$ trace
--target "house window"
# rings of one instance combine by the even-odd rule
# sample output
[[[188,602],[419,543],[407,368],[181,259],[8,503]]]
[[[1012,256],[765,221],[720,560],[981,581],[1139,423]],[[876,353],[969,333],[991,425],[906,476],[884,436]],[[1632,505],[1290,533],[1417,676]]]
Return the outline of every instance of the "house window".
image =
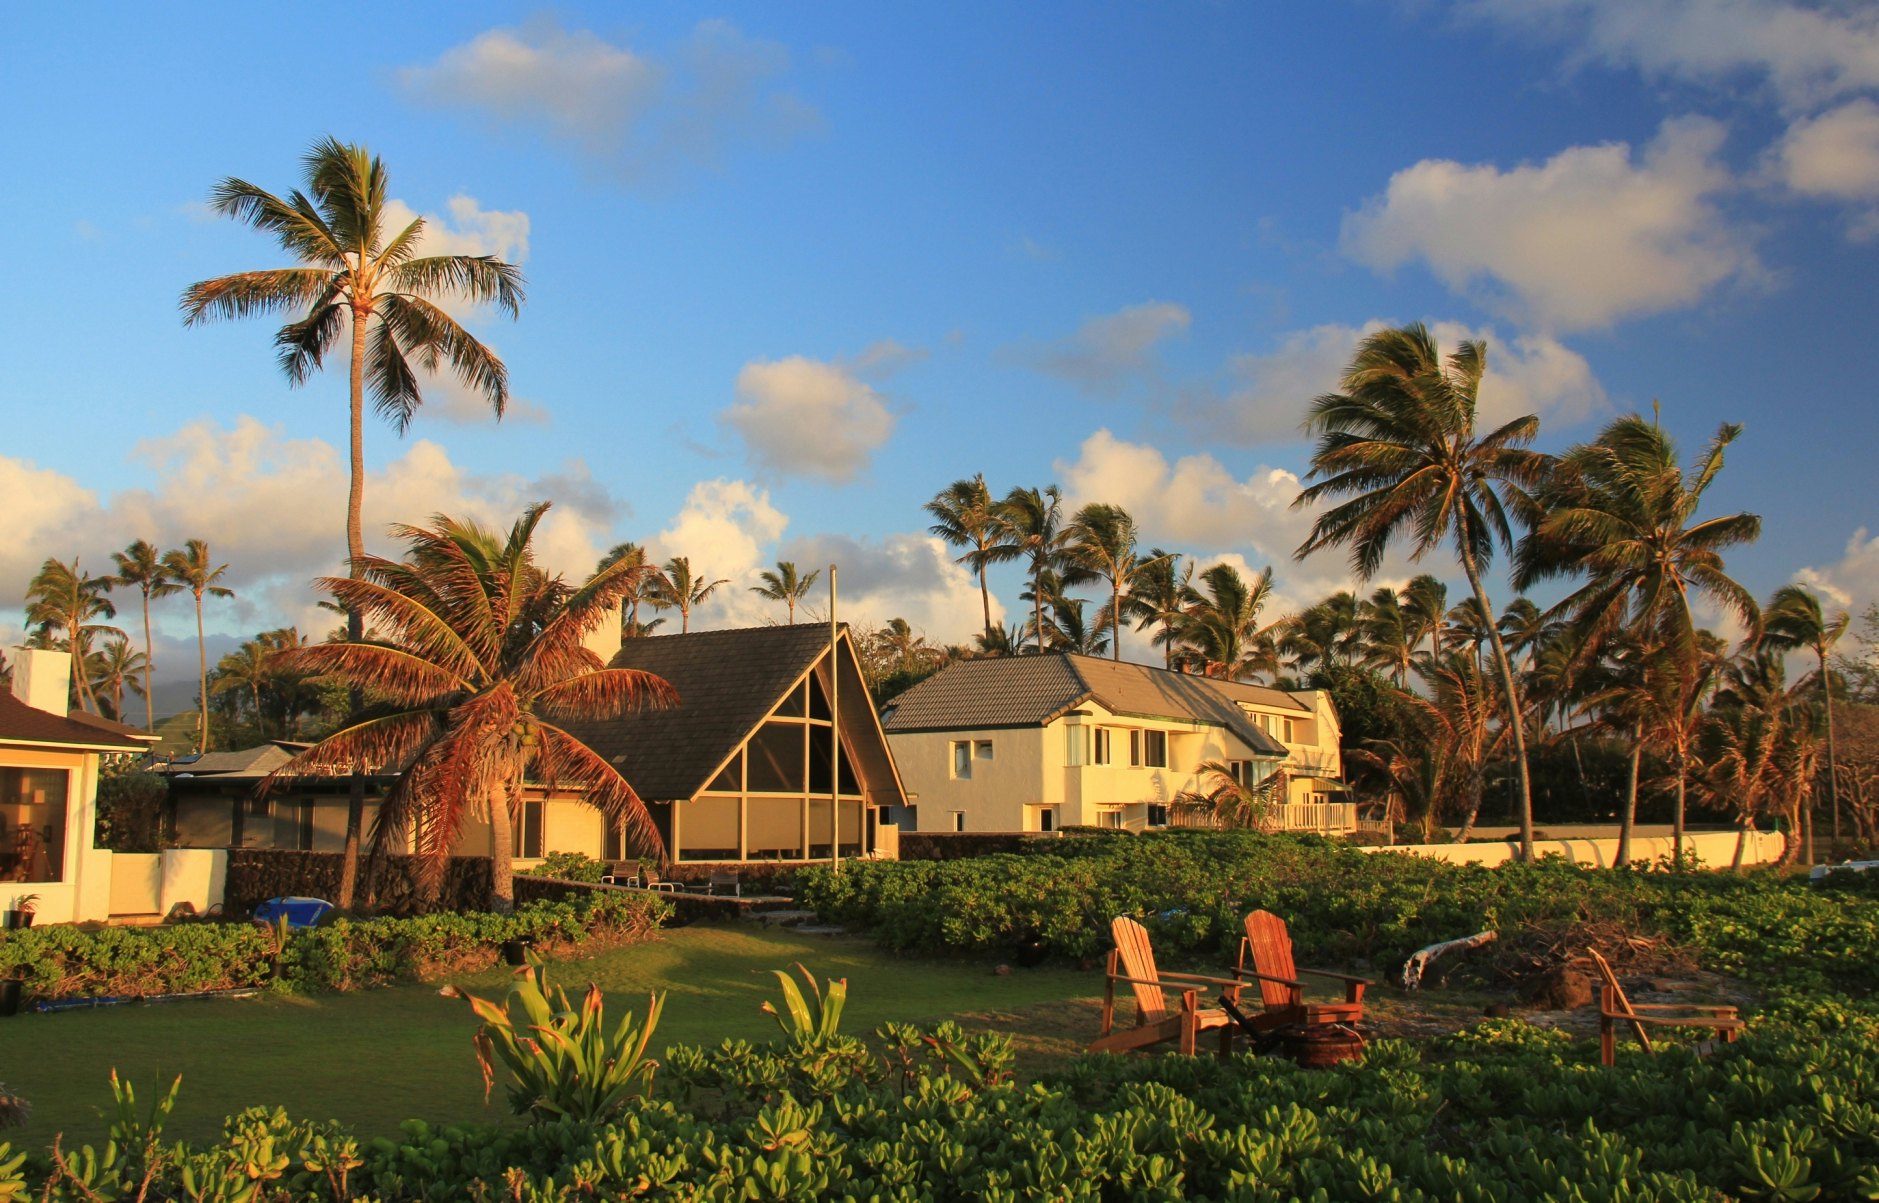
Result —
[[[1151,803],[1147,807],[1147,817],[1146,822],[1149,827],[1164,827],[1168,825],[1169,808],[1165,805]]]
[[[1282,719],[1283,725],[1282,740],[1289,744],[1295,741],[1295,727],[1294,720],[1290,718]]]
[[[1099,812],[1098,817],[1099,826],[1110,829],[1121,829],[1123,825],[1123,815],[1120,809],[1107,809]]]
[[[1088,729],[1080,726],[1068,726],[1064,728],[1066,739],[1065,752],[1067,765],[1073,767],[1081,766],[1090,763]]]
[[[544,802],[538,799],[523,801],[519,814],[514,817],[512,851],[515,857],[526,859],[540,859],[543,855],[543,820]]]
[[[23,882],[62,882],[66,828],[66,813],[70,774],[62,769],[4,768],[0,770],[0,879]]]
[[[1152,730],[1132,730],[1130,764],[1135,767],[1167,767],[1167,732]]]
[[[966,813],[963,811],[951,811],[952,823],[951,830],[955,832],[964,832],[966,829]]]
[[[1100,765],[1107,765],[1111,763],[1111,751],[1112,733],[1110,729],[1104,728],[1096,728],[1094,732],[1094,751],[1092,763]]]
[[[1133,767],[1141,767],[1143,760],[1142,733],[1139,729],[1129,731],[1130,739],[1130,747],[1129,764]]]
[[[1057,808],[1053,807],[1040,808],[1040,817],[1039,830],[1045,832],[1056,830]]]
[[[952,778],[962,780],[971,778],[973,746],[971,741],[956,741],[951,744],[952,770]]]
[[[976,746],[976,757],[980,760],[990,761],[994,759],[993,746],[990,741],[977,741]]]

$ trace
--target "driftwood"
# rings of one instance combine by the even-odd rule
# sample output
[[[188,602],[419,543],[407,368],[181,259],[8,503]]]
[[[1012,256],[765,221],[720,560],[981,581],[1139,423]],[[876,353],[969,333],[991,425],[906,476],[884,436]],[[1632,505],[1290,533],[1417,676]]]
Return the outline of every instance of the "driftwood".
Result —
[[[1434,944],[1419,950],[1409,957],[1403,969],[1403,984],[1406,989],[1417,989],[1429,964],[1439,957],[1450,952],[1475,949],[1498,939],[1496,930],[1488,930],[1464,937]]]

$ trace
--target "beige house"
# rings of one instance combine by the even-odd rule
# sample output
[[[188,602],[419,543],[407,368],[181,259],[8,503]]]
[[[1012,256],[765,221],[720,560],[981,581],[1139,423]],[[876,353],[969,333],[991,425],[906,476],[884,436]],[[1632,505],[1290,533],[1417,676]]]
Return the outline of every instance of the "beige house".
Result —
[[[111,913],[113,854],[95,846],[96,803],[101,757],[109,755],[139,755],[148,749],[151,739],[120,724],[68,711],[71,657],[64,652],[20,648],[9,651],[14,674],[11,692],[0,691],[0,908],[11,909],[28,895],[36,895],[35,923],[58,923],[106,919]]]
[[[1048,831],[1068,826],[1106,826],[1139,830],[1171,822],[1170,805],[1179,793],[1208,787],[1198,770],[1203,762],[1222,761],[1249,786],[1282,772],[1287,780],[1282,825],[1295,830],[1354,831],[1355,808],[1343,799],[1338,719],[1328,695],[1321,691],[1290,692],[1079,655],[991,657],[956,662],[892,700],[882,716],[889,743],[914,802],[901,826],[918,831]]]

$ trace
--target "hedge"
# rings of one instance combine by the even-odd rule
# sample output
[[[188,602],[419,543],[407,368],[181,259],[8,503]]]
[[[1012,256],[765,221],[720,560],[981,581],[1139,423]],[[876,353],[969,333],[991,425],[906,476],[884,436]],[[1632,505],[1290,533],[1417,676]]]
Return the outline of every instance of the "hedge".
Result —
[[[148,928],[53,925],[0,933],[0,978],[23,978],[29,994],[45,998],[148,997],[175,993],[265,987],[277,980],[296,991],[344,991],[483,968],[496,962],[502,942],[525,937],[548,955],[577,946],[597,949],[645,941],[671,912],[668,903],[655,895],[613,891],[587,900],[529,902],[507,916],[487,912],[441,913],[407,918],[341,919],[313,929],[289,929],[285,947],[277,947],[277,929],[258,924],[201,922]]]
[[[369,910],[396,915],[483,909],[489,902],[492,865],[489,857],[453,857],[448,863],[440,887],[428,891],[420,882],[418,857],[398,855],[379,858],[361,857],[360,903]],[[229,851],[223,903],[229,915],[248,916],[260,902],[276,897],[299,896],[331,899],[337,896],[344,854],[270,849],[234,849]]]

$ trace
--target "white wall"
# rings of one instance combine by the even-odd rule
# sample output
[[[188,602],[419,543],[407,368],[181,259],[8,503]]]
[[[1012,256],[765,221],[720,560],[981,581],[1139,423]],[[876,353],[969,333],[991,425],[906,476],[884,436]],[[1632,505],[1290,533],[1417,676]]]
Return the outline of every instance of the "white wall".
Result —
[[[1454,863],[1497,865],[1517,860],[1518,843],[1506,842],[1365,847],[1363,851],[1375,853],[1401,853],[1432,858]],[[1605,867],[1615,862],[1618,840],[1614,838],[1535,841],[1535,856],[1560,855],[1573,863]],[[1736,831],[1691,833],[1684,837],[1685,853],[1694,853],[1704,868],[1727,868],[1733,863],[1738,837]],[[1746,865],[1774,863],[1780,855],[1784,844],[1779,834],[1751,832],[1743,860]],[[1632,860],[1643,865],[1672,855],[1673,838],[1666,836],[1632,839]]]

